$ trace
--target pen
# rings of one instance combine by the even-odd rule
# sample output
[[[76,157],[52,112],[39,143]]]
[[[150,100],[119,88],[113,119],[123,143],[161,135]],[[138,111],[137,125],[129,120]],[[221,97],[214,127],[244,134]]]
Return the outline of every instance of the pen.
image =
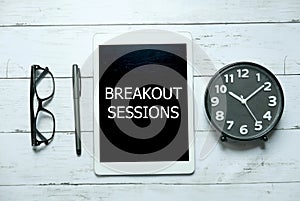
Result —
[[[75,136],[76,150],[77,156],[80,156],[81,154],[81,139],[80,118],[80,102],[79,104],[81,93],[81,77],[80,70],[77,64],[74,64],[72,70],[73,91],[74,110],[75,124]]]

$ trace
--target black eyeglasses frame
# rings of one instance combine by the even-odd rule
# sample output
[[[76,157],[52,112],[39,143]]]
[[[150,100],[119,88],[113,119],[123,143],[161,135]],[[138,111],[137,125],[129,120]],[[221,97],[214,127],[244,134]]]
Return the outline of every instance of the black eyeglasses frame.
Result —
[[[52,112],[51,112],[44,107],[44,104],[49,102],[50,101],[51,101],[54,96],[55,90],[55,84],[53,74],[50,72],[48,67],[44,68],[43,68],[38,65],[32,65],[31,68],[30,89],[30,114],[31,136],[31,145],[34,146],[38,146],[43,143],[47,145],[52,142],[55,132],[55,118]],[[37,128],[37,120],[38,114],[42,111],[52,116],[53,124],[52,134],[50,138],[46,138]],[[47,97],[43,98],[40,98],[37,92],[37,86],[38,84],[48,73],[51,77],[53,84],[53,90],[51,94]],[[36,113],[34,111],[34,96],[36,96],[38,103],[38,107]],[[42,72],[37,76],[36,74],[38,70],[42,70]],[[37,139],[38,136],[40,140]]]

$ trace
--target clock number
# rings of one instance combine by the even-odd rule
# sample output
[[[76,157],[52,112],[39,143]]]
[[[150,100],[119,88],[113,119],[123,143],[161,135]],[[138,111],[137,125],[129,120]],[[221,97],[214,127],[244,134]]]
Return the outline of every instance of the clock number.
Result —
[[[216,91],[216,93],[223,93],[223,94],[227,92],[227,87],[224,85],[215,85]]]
[[[217,111],[216,114],[216,119],[217,121],[221,121],[224,120],[224,112],[222,111]]]
[[[272,118],[271,113],[271,111],[268,111],[263,115],[263,119],[267,119],[269,122]]]
[[[277,100],[276,96],[270,96],[268,97],[269,101],[268,106],[273,107],[277,105]]]
[[[257,82],[260,82],[261,78],[260,73],[258,73],[256,74],[257,80]]]
[[[232,121],[229,120],[225,122],[228,124],[227,130],[229,130],[233,127],[234,123],[234,121]]]
[[[212,97],[211,100],[211,105],[214,107],[218,105],[219,103],[219,98],[217,97]]]
[[[269,82],[265,82],[264,85],[265,85],[264,90],[265,91],[271,91],[271,83]]]
[[[247,69],[239,69],[237,70],[238,78],[249,78],[249,70]]]
[[[255,131],[259,131],[262,130],[263,126],[262,125],[262,121],[256,121],[255,124],[255,128],[254,129]]]
[[[226,84],[227,83],[231,82],[229,83],[233,83],[234,81],[234,75],[232,74],[228,74],[230,75],[226,74],[224,75],[225,79]]]
[[[248,132],[247,125],[242,125],[240,128],[240,133],[241,135],[245,135],[249,133]]]

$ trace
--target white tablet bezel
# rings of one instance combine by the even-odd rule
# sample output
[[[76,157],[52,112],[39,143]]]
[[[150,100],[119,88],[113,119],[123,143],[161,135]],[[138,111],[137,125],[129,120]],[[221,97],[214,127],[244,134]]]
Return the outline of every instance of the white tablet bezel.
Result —
[[[130,36],[123,34],[95,34],[93,39],[93,70],[94,80],[93,84],[94,88],[94,116],[93,120],[94,130],[94,170],[96,175],[135,175],[164,174],[192,174],[194,171],[194,134],[193,87],[192,44],[192,39],[190,33],[186,32],[177,32],[175,33],[166,31],[154,30],[149,30],[145,31],[129,32]],[[99,92],[97,84],[99,83],[99,50],[98,45],[104,45],[152,44],[186,44],[187,56],[187,73],[188,95],[188,131],[189,153],[189,161],[178,161],[128,162],[100,162],[100,128],[96,122],[100,122],[99,111]]]

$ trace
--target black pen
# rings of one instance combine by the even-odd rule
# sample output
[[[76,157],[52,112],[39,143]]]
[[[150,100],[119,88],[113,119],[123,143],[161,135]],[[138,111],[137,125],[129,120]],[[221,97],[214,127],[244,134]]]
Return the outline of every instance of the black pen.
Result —
[[[75,126],[75,134],[76,152],[79,157],[81,154],[81,139],[80,118],[80,105],[81,87],[81,77],[80,70],[77,64],[74,64],[72,70],[73,91],[74,108]]]

